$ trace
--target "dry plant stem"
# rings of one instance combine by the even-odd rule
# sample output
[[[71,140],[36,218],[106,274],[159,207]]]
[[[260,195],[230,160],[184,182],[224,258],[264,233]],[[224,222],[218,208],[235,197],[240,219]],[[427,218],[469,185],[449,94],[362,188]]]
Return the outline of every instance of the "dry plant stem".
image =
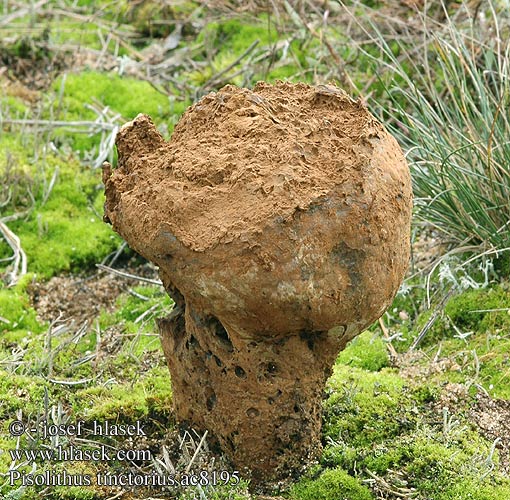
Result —
[[[51,1],[49,0],[41,0],[35,4],[28,7],[25,7],[18,10],[1,18],[0,19],[0,28],[4,26],[8,26],[13,21],[26,15],[36,11]]]
[[[131,279],[147,283],[154,285],[162,285],[161,281],[143,277],[135,275],[122,271],[115,269],[105,265],[99,264],[95,266],[104,271],[129,279]]]
[[[383,319],[379,318],[378,322],[379,322],[380,327],[387,344],[390,355],[393,360],[397,359],[398,355],[398,354],[396,350],[391,342],[388,330],[384,323]]]
[[[109,123],[94,121],[71,121],[49,120],[25,119],[1,119],[0,123],[7,124],[27,126],[46,127],[50,129],[57,127],[85,127],[102,130],[115,130],[116,125]],[[88,130],[83,132],[86,133],[90,131]]]
[[[199,89],[198,94],[202,94],[206,90],[218,85],[218,83],[222,81],[221,78],[222,77],[241,62],[241,61],[251,53],[259,43],[259,40],[255,40],[238,58],[226,67],[214,75]]]
[[[85,16],[69,10],[55,9],[52,15],[56,14],[76,19],[88,23],[92,22],[102,29],[108,32],[109,36],[122,46],[132,56],[141,61],[144,60],[144,56],[125,41],[126,39],[135,38],[135,32],[130,33],[116,29],[117,25],[112,22],[108,22],[104,20],[99,21],[96,16]]]
[[[20,238],[10,230],[4,222],[0,220],[0,232],[11,248],[14,252],[13,261],[13,269],[10,275],[10,280],[9,285],[15,285],[20,277],[24,276],[27,272],[27,257],[21,246]]]
[[[453,294],[455,290],[452,288],[447,292],[438,305],[435,309],[433,313],[416,338],[413,342],[409,349],[411,351],[415,350],[423,340],[427,333],[442,313],[444,309],[444,306],[449,299]]]

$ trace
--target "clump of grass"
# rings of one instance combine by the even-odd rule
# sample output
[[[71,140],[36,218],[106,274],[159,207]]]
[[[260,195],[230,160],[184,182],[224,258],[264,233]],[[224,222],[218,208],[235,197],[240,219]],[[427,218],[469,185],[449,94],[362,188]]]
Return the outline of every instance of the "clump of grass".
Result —
[[[388,101],[382,104],[381,114],[389,119],[389,126],[406,150],[411,164],[417,217],[423,225],[435,227],[450,243],[471,249],[500,251],[510,248],[510,169],[510,116],[507,111],[510,104],[510,46],[503,41],[508,38],[509,13],[502,7],[497,11],[497,2],[489,2],[485,12],[474,18],[470,12],[459,10],[456,16],[467,15],[467,20],[452,19],[445,10],[445,23],[438,24],[424,14],[418,27],[421,32],[421,42],[411,46],[397,38],[391,45],[375,23],[371,24],[369,31],[380,52],[376,58],[371,54],[386,90]],[[490,29],[480,23],[490,24]]]

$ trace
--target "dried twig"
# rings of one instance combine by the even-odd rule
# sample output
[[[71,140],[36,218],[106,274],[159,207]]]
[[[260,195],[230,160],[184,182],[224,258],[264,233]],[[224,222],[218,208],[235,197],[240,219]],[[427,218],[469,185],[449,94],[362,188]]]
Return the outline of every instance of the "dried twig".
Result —
[[[3,17],[0,21],[0,27],[6,26],[12,23],[13,21],[39,9],[46,4],[49,3],[49,0],[41,0],[33,5],[27,6],[29,7],[22,8],[14,12]]]
[[[390,483],[383,478],[377,475],[370,470],[366,469],[366,471],[373,480],[381,490],[394,496],[399,498],[406,499],[410,499],[415,498],[419,495],[415,488],[411,487],[407,487],[407,481],[399,478],[396,478],[400,484],[401,482],[403,486],[398,486]],[[389,473],[394,471],[388,470]]]
[[[390,356],[393,360],[397,359],[398,355],[398,354],[391,341],[388,330],[384,324],[382,318],[379,318],[378,323],[379,321],[379,324],[387,345],[390,352]]]
[[[198,454],[200,450],[204,444],[208,431],[206,430],[199,443],[192,457],[185,470],[186,475],[190,470],[192,465],[198,455]]]
[[[7,225],[0,219],[0,232],[14,252],[13,261],[13,269],[10,274],[9,282],[9,286],[15,285],[20,277],[21,277],[27,273],[27,257],[21,246],[21,243],[19,237],[7,227]]]
[[[450,298],[454,291],[453,287],[442,299],[434,311],[432,315],[420,332],[412,344],[409,349],[411,351],[415,350],[421,342],[429,330],[433,325],[440,315],[446,302]]]
[[[135,275],[122,271],[100,264],[96,264],[96,267],[100,269],[108,272],[125,278],[132,279],[143,282],[155,285],[162,285],[162,281],[143,277]]]
[[[0,123],[5,124],[21,125],[26,126],[32,125],[38,127],[47,127],[51,128],[66,127],[84,127],[102,130],[114,130],[117,126],[117,125],[110,123],[94,121],[67,121],[53,120],[31,119],[1,119]],[[86,130],[82,132],[90,132]]]
[[[73,386],[86,384],[90,382],[96,380],[93,378],[84,379],[78,380],[69,381],[65,380],[58,380],[50,378],[46,378],[46,380],[55,384],[63,385],[68,386]]]
[[[199,94],[203,93],[203,92],[211,87],[219,84],[222,82],[221,77],[222,77],[241,62],[241,61],[251,53],[259,43],[259,40],[257,39],[234,61],[226,67],[213,76],[205,83],[202,86],[199,90]]]

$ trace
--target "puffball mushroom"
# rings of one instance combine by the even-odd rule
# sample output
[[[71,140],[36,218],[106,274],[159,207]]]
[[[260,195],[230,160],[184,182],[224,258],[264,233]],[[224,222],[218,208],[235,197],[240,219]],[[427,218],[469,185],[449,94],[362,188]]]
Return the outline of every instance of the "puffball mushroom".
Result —
[[[253,90],[227,86],[202,98],[184,113],[167,143],[147,115],[141,115],[121,128],[117,136],[118,166],[113,172],[107,163],[103,169],[106,195],[105,218],[134,250],[157,265],[164,287],[176,304],[168,317],[159,320],[160,338],[171,375],[176,418],[196,429],[206,430],[239,470],[250,471],[255,482],[283,478],[320,454],[321,406],[325,383],[340,349],[383,314],[392,301],[404,275],[409,260],[412,195],[409,170],[398,143],[361,103],[334,86],[281,83],[258,83]]]

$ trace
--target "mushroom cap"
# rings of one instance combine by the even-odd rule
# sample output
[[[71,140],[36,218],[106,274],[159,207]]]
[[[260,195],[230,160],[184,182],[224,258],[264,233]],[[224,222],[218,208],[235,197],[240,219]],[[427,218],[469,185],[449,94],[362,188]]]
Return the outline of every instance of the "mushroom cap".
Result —
[[[148,116],[140,115],[121,129],[116,140],[119,156],[118,168],[107,174],[105,216],[135,250],[158,265],[166,287],[176,289],[197,308],[216,318],[225,326],[252,337],[267,338],[302,332],[324,332],[336,327],[350,339],[378,318],[389,306],[403,278],[409,260],[412,195],[408,165],[396,141],[362,104],[333,86],[280,83],[273,85],[259,82],[252,91],[230,85],[208,95],[189,108],[180,119],[169,142],[164,141]]]

